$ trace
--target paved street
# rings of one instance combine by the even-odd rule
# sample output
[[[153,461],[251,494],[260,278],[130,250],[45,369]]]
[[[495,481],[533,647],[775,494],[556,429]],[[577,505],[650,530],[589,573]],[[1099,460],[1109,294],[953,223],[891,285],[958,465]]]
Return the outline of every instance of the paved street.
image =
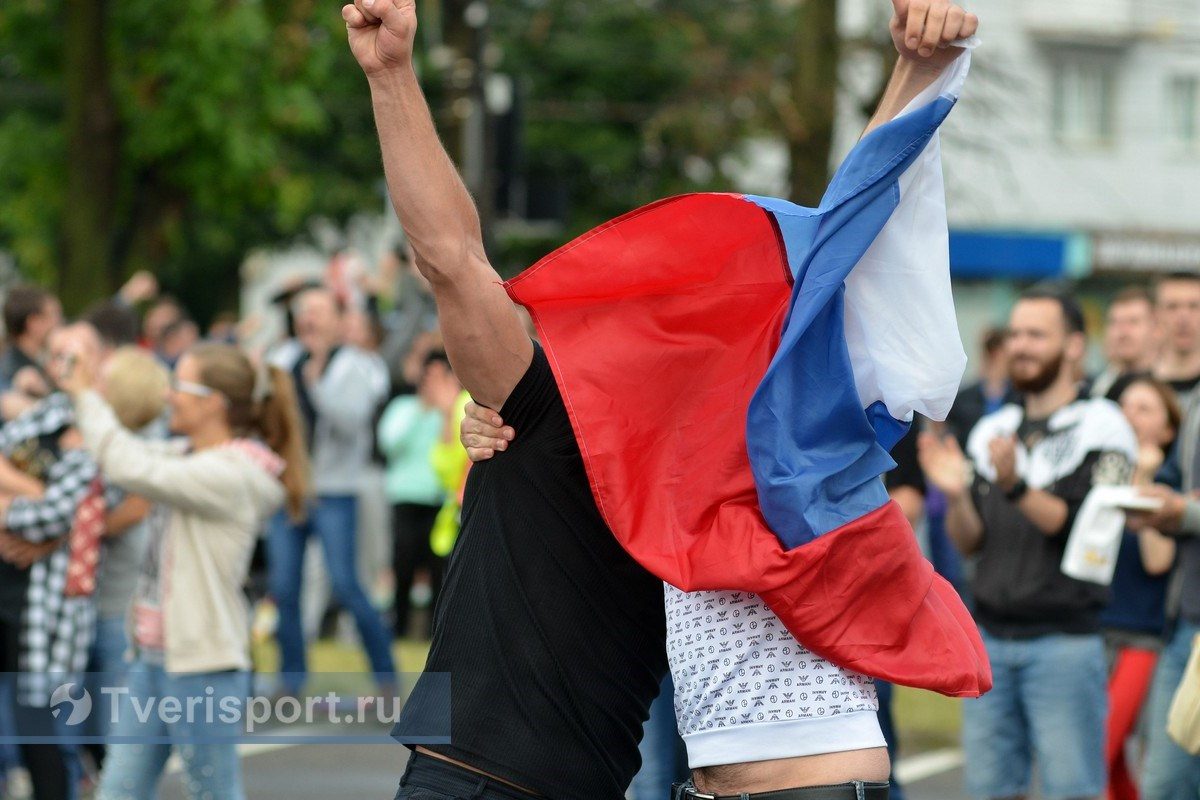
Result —
[[[244,766],[247,796],[253,800],[391,800],[408,752],[399,745],[304,745],[265,750],[245,755]],[[933,753],[901,760],[901,771],[922,778],[907,784],[907,800],[956,800],[963,797],[961,768],[950,766],[958,761],[952,750]],[[165,779],[161,796],[165,800],[185,800],[180,774],[176,771]]]

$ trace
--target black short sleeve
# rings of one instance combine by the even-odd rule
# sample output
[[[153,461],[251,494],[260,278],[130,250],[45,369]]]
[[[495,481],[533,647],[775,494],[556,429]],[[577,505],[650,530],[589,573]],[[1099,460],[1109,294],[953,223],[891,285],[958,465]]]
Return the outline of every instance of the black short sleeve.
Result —
[[[889,491],[903,486],[911,487],[923,495],[927,492],[924,476],[918,461],[917,446],[918,425],[915,419],[913,424],[906,435],[892,449],[891,454],[897,465],[895,469],[885,475],[885,485]]]

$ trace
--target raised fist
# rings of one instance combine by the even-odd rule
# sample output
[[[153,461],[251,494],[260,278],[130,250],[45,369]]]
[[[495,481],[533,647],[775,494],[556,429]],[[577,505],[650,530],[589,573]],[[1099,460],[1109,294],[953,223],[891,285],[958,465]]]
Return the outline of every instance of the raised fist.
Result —
[[[415,0],[356,0],[342,7],[342,16],[347,25],[349,43],[353,54],[363,70],[369,76],[377,75],[398,68],[406,67],[411,64],[417,21]]]
[[[894,13],[889,26],[895,46],[901,57],[939,70],[951,63],[959,54],[961,50],[949,46],[952,42],[972,36],[976,33],[979,23],[978,18],[950,0],[892,0]]]

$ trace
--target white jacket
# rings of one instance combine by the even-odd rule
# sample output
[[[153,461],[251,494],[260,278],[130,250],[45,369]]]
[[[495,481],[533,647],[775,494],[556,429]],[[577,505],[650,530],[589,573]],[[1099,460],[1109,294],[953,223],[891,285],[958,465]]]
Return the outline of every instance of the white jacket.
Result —
[[[223,447],[184,454],[177,443],[144,441],[122,427],[106,402],[98,394],[88,391],[75,399],[76,423],[106,482],[171,509],[164,542],[162,595],[166,669],[173,673],[193,673],[250,668],[249,611],[243,591],[255,541],[266,519],[282,505],[286,493],[280,480],[243,448]]]

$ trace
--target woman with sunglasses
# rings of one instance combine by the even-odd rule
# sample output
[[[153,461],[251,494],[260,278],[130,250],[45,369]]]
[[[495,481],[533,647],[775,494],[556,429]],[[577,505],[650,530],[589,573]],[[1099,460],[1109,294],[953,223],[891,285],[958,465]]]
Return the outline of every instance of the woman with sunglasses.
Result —
[[[241,351],[228,345],[204,344],[192,349],[178,362],[168,400],[173,431],[187,439],[187,447],[170,449],[138,438],[120,426],[110,407],[94,389],[96,366],[81,360],[63,365],[57,381],[74,401],[77,424],[106,481],[157,503],[144,564],[133,601],[130,621],[134,658],[128,675],[129,693],[111,734],[115,740],[104,768],[98,797],[104,800],[151,799],[173,743],[179,744],[190,797],[233,800],[244,798],[235,744],[242,729],[240,711],[250,690],[249,618],[243,591],[254,543],[266,519],[285,503],[291,514],[302,514],[307,492],[307,460],[290,376],[274,368],[257,369]],[[190,699],[199,698],[198,711],[179,718],[151,715],[148,722],[138,720],[132,701],[144,708],[149,697],[161,708],[164,698],[176,698],[186,710]],[[129,744],[127,736],[159,743]]]

